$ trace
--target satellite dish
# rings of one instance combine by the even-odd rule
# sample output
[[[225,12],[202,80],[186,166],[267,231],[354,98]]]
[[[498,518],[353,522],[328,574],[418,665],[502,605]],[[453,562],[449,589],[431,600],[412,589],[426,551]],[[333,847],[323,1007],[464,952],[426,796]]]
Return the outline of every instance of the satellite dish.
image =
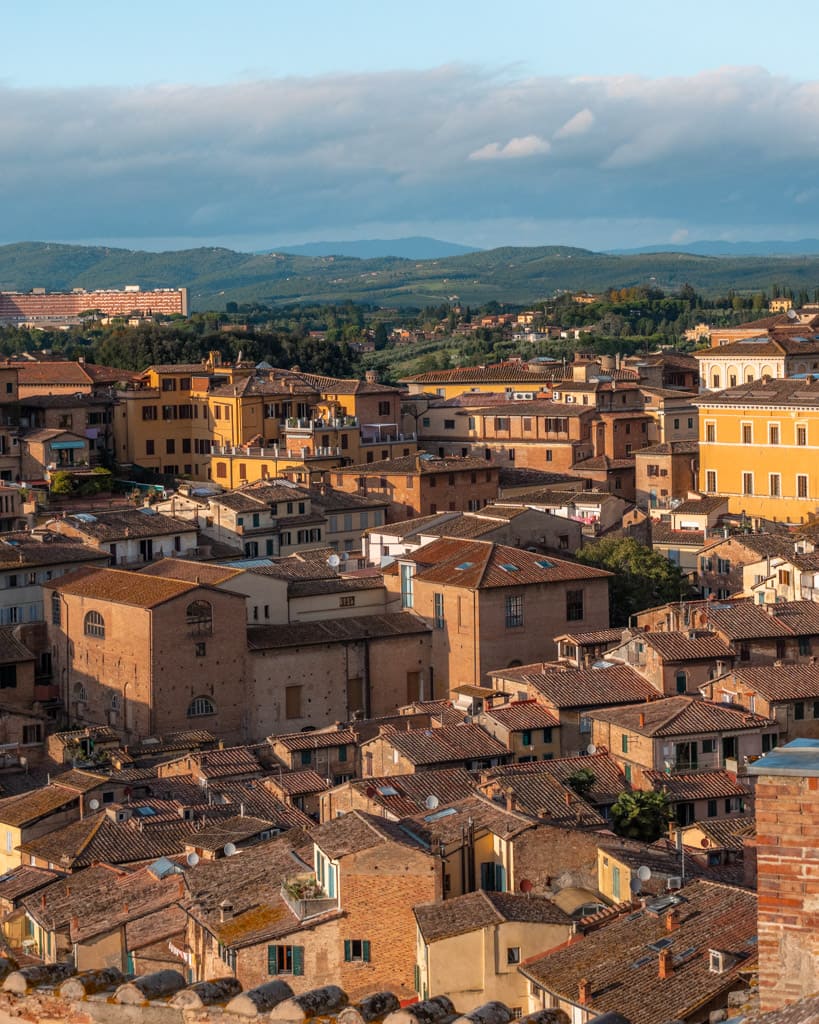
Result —
[[[89,808],[95,812],[100,806],[99,800],[94,798],[89,801]]]
[[[787,311],[787,317],[791,320],[797,319],[797,311],[792,308]]]
[[[238,852],[235,843],[229,842],[223,848],[225,856],[230,857],[234,855]]]
[[[346,551],[342,551],[339,557],[342,563],[347,561],[349,557],[348,553]]]
[[[632,894],[636,895],[641,893],[642,888],[642,884],[641,880],[637,877],[633,877],[630,881],[630,890]]]
[[[532,881],[527,878],[523,878],[520,882],[520,888],[523,893],[530,893],[534,887]]]
[[[649,867],[645,866],[640,866],[637,871],[637,875],[638,879],[642,882],[648,881],[651,877],[652,873]]]
[[[593,755],[597,753],[597,746],[593,743],[591,743],[587,746],[586,751],[589,755]]]
[[[194,867],[198,864],[200,859],[197,853],[193,852],[187,855],[186,861],[189,867]]]
[[[427,810],[434,810],[438,807],[440,802],[438,797],[431,793],[424,801],[424,805]]]
[[[326,563],[331,569],[335,569],[339,567],[341,561],[338,555],[334,553],[329,556]]]

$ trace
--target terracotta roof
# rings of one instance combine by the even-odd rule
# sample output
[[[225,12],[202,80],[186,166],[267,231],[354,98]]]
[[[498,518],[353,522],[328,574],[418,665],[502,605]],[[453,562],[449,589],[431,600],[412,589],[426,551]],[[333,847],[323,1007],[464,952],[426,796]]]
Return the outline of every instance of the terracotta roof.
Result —
[[[556,728],[560,728],[560,723],[544,706],[533,699],[522,701],[514,701],[504,705],[497,705],[483,712],[485,716],[494,720],[511,731]]]
[[[71,515],[55,523],[54,529],[59,532],[60,523],[64,522],[73,529],[100,542],[106,542],[130,538],[151,538],[159,536],[168,536],[196,532],[196,524],[191,521],[141,509],[125,509],[112,512],[99,512],[89,517],[89,514]]]
[[[353,593],[357,591],[367,591],[383,589],[383,579],[379,576],[374,576],[350,578],[346,577],[337,577],[333,579],[315,580],[297,580],[289,581],[287,589],[288,597],[294,598],[321,595]]]
[[[0,877],[0,900],[13,902],[39,890],[61,877],[60,873],[48,869],[30,866],[22,866]]]
[[[609,754],[599,754],[556,758],[550,760],[500,766],[482,773],[482,777],[489,781],[496,780],[502,784],[509,783],[510,791],[521,794],[521,800],[525,805],[524,809],[532,813],[536,813],[526,799],[526,780],[531,779],[534,786],[538,777],[549,776],[566,788],[569,781],[578,771],[589,772],[595,777],[585,795],[585,801],[602,806],[612,804],[622,792],[630,788],[620,768]],[[531,795],[536,797],[536,791],[532,789]]]
[[[689,1019],[695,1011],[735,985],[739,971],[747,969],[756,960],[757,896],[749,891],[708,881],[694,881],[682,891],[678,907],[680,926],[669,936],[663,913],[652,913],[649,908],[626,915],[563,948],[525,962],[520,971],[533,982],[573,1004],[579,1005],[579,981],[586,978],[592,991],[585,1010],[593,1015],[614,1011],[624,1016],[633,1024],[650,1024],[675,1019]],[[671,973],[665,980],[658,979],[658,953],[648,945],[670,937]],[[710,970],[709,952],[712,948],[735,957],[721,974]]]
[[[198,589],[199,584],[119,569],[86,567],[43,584],[44,588],[75,596],[146,608],[152,608]]]
[[[409,555],[400,556],[400,561],[414,561],[417,566],[417,580],[456,586],[471,590],[590,579],[607,579],[612,573],[582,564],[545,556],[492,542],[443,538],[431,542]]]
[[[11,570],[43,565],[59,565],[69,563],[107,563],[110,557],[109,553],[90,546],[72,538],[64,538],[55,533],[48,536],[59,538],[56,542],[41,540],[30,534],[16,533],[3,535],[0,539],[0,569]]]
[[[319,730],[271,736],[268,741],[274,746],[280,745],[290,752],[323,748],[345,745],[355,745],[359,739],[353,729],[337,729],[335,730]]]
[[[25,386],[40,385],[72,385],[87,386],[92,383],[92,378],[83,365],[75,361],[53,361],[31,362],[26,361],[13,363],[17,371],[19,384]],[[123,377],[132,377],[125,371],[119,371]]]
[[[736,796],[747,798],[751,796],[750,790],[739,783],[735,777],[723,770],[683,773],[667,773],[644,770],[644,776],[655,790],[667,792],[670,802],[693,801],[708,799],[717,799]]]
[[[500,893],[478,890],[434,904],[422,904],[412,908],[424,942],[430,943],[510,921],[545,924],[571,926],[571,920],[554,902],[543,896],[515,893]]]
[[[755,554],[760,556],[775,555],[787,556],[793,553],[794,547],[793,538],[787,534],[763,533],[733,534],[727,538],[721,537],[706,544],[702,550],[701,554],[706,555],[714,549],[724,546],[729,550],[734,547],[746,548],[751,555]]]
[[[73,916],[93,914],[93,904],[98,898],[103,902],[115,883],[128,879],[128,874],[108,864],[99,864],[71,876],[61,876],[45,890],[24,899],[23,904],[28,912],[40,925],[49,930],[67,930]]]
[[[267,786],[268,779],[255,780],[220,782],[211,782],[210,789],[216,794],[227,799],[234,809],[244,805],[245,813],[271,821],[278,830],[310,828],[314,821],[298,808],[283,801]]]
[[[417,455],[404,456],[375,462],[342,467],[333,470],[332,472],[362,476],[416,475],[432,475],[441,473],[483,471],[497,473],[497,468],[483,458],[454,456],[440,457],[421,453]]]
[[[509,757],[509,750],[476,724],[457,724],[428,729],[396,730],[390,728],[383,730],[379,737],[397,750],[414,765],[457,763],[488,758]]]
[[[800,700],[819,699],[819,674],[815,665],[786,663],[761,666],[738,667],[732,670],[726,681],[734,680],[772,703]]]
[[[610,644],[621,641],[623,634],[623,630],[619,628],[611,628],[607,629],[594,631],[566,633],[554,638],[556,642],[566,640],[571,642],[579,646],[594,646],[602,644]]]
[[[490,677],[524,684],[544,697],[547,703],[558,708],[589,708],[633,703],[638,700],[648,700],[657,696],[657,690],[633,669],[625,665],[612,665],[597,669],[573,669],[535,664],[512,669],[499,670],[489,673]]]
[[[212,852],[220,851],[229,843],[237,843],[260,835],[264,832],[270,832],[276,828],[275,823],[269,820],[249,815],[234,815],[233,817],[213,822],[190,836],[188,845],[200,849]]]
[[[741,1018],[740,1024],[814,1024],[819,1018],[819,996],[811,996],[782,1007],[776,1010],[764,1013],[755,1013]]]
[[[819,635],[819,605],[808,601],[787,602],[763,607],[746,601],[719,601],[705,605],[709,626],[732,640]]]
[[[393,613],[292,623],[287,625],[249,627],[247,633],[248,648],[252,651],[260,651],[278,648],[325,644],[341,643],[363,639],[383,639],[431,632],[431,628],[424,620],[406,611]]]
[[[34,790],[0,800],[0,823],[14,827],[23,827],[79,802],[79,793],[56,786],[46,786]]]
[[[464,841],[464,829],[470,822],[476,839],[485,834],[491,834],[508,839],[537,827],[538,823],[533,817],[514,811],[508,811],[481,794],[476,794],[403,819],[398,825],[403,831],[422,842],[430,849],[438,848],[440,843],[461,845]]]
[[[675,530],[665,523],[654,520],[651,524],[651,533],[652,543],[673,543],[683,547],[693,547],[697,549],[701,548],[705,540],[705,532],[701,530]]]
[[[265,781],[265,785],[278,790],[291,797],[324,792],[328,787],[327,780],[313,770],[306,770],[302,771],[284,772],[279,775],[269,777]]]
[[[102,786],[108,782],[108,774],[98,774],[75,768],[61,774],[52,777],[52,784],[79,793],[84,794]]]
[[[423,848],[421,843],[399,828],[397,823],[358,810],[354,810],[314,828],[311,832],[311,839],[330,859],[334,860],[388,843],[399,843],[404,846],[410,846],[421,852]]]
[[[144,950],[150,946],[161,943],[171,962],[180,962],[168,950],[167,939],[184,934],[187,922],[187,916],[184,910],[177,906],[167,906],[156,912],[147,914],[135,920],[126,921],[125,936],[126,948],[130,951]]]
[[[555,363],[543,368],[535,367],[523,362],[505,362],[499,364],[470,367],[460,367],[452,369],[424,372],[400,379],[398,383],[426,383],[442,385],[449,384],[496,382],[520,383],[521,388],[541,382],[560,380],[566,371],[561,363]]]
[[[344,785],[352,787],[363,793],[395,820],[415,815],[426,808],[426,801],[434,796],[442,806],[474,794],[476,790],[473,775],[461,768],[449,769],[436,769],[396,776],[374,777],[352,780]]]
[[[634,470],[635,464],[633,455],[626,458],[612,458],[605,455],[602,455],[576,462],[572,468],[574,471],[581,473],[588,471],[608,470],[625,470],[629,469]]]
[[[720,637],[714,633],[697,632],[691,636],[687,632],[669,631],[645,631],[634,634],[633,638],[645,643],[656,651],[664,661],[677,662],[720,659],[731,660],[735,655],[735,651]]]
[[[318,506],[326,515],[336,511],[359,510],[388,507],[390,503],[389,498],[375,494],[354,494],[329,488],[311,487],[302,487],[301,490],[309,495],[314,507]]]
[[[638,734],[648,736],[676,736],[715,732],[730,732],[753,729],[762,729],[776,724],[773,720],[735,708],[730,705],[705,700],[701,698],[682,696],[673,696],[625,707],[593,710],[589,711],[589,717],[625,728]]]
[[[819,379],[781,378],[768,381],[755,381],[717,392],[699,394],[693,403],[701,408],[720,407],[732,407],[747,408],[751,407],[789,409],[814,409],[819,403]]]
[[[697,822],[695,827],[704,833],[708,840],[711,848],[730,849],[740,851],[744,849],[744,839],[753,837],[756,830],[756,819],[752,816],[731,816]],[[683,840],[685,843],[685,831],[683,831]],[[703,847],[698,843],[699,849]]]
[[[163,558],[144,567],[140,572],[145,575],[185,581],[191,583],[200,583],[212,586],[216,586],[243,574],[243,570],[227,566],[200,562],[187,559]]]
[[[221,779],[239,775],[246,776],[259,775],[264,770],[256,751],[256,747],[242,745],[187,753],[180,761],[190,761],[197,774],[208,779]]]
[[[8,664],[34,660],[35,656],[19,638],[20,626],[1,626],[0,631],[0,664]]]
[[[665,442],[636,450],[633,454],[637,457],[648,457],[658,455],[698,454],[699,450],[699,442],[695,440],[690,441],[677,441]]]
[[[487,774],[484,786],[499,791],[507,799],[512,799],[516,809],[554,824],[563,824],[571,827],[598,828],[606,824],[603,818],[587,799],[577,793],[554,773],[543,766],[548,762],[532,762],[506,766],[509,770],[497,769]],[[623,782],[622,789],[628,789],[627,785]]]

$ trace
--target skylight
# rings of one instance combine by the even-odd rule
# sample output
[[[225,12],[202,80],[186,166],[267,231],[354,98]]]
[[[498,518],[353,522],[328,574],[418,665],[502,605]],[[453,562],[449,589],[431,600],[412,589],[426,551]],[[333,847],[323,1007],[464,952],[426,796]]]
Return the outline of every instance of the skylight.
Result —
[[[546,569],[554,568],[554,564],[549,561],[545,559],[540,559],[536,561],[536,565],[541,568]]]
[[[467,561],[456,566],[456,570],[465,570],[473,567],[474,563]]]
[[[398,796],[398,791],[394,787],[390,786],[384,786],[379,788],[378,792],[383,796],[387,797]]]
[[[453,808],[446,808],[424,817],[425,822],[432,822],[457,813],[457,809]]]
[[[506,572],[510,573],[519,571],[519,567],[514,564],[510,563],[505,563],[500,566]]]

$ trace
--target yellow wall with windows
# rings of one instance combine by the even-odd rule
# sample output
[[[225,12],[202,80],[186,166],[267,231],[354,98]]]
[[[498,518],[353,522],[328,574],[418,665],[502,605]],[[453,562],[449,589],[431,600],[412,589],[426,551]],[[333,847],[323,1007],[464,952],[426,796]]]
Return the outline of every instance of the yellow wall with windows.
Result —
[[[700,454],[699,485],[701,492],[725,495],[729,500],[729,512],[793,523],[803,522],[819,508],[819,409],[731,407],[710,407],[704,404],[700,409]]]

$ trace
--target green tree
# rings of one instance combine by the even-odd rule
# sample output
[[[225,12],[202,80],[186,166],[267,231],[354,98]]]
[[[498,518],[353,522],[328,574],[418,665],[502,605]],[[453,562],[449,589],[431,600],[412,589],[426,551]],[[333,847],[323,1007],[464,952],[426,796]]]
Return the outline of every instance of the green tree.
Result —
[[[622,792],[610,809],[615,832],[621,836],[650,843],[655,841],[664,835],[672,815],[667,795],[663,792],[637,790],[630,792]]]
[[[581,768],[576,771],[567,777],[566,784],[576,793],[582,797],[586,797],[590,791],[596,780],[596,775],[589,769]]]
[[[379,351],[385,348],[387,343],[388,337],[386,327],[383,321],[379,321],[376,325],[374,331],[374,346],[376,351]]]
[[[70,473],[65,471],[60,471],[53,474],[51,478],[51,493],[55,495],[70,495],[74,490],[74,479]]]
[[[646,608],[683,599],[690,595],[691,588],[681,570],[664,556],[641,544],[632,538],[606,538],[576,551],[575,556],[578,561],[611,571],[614,575],[610,581],[610,621],[612,626],[627,626],[631,615]]]

